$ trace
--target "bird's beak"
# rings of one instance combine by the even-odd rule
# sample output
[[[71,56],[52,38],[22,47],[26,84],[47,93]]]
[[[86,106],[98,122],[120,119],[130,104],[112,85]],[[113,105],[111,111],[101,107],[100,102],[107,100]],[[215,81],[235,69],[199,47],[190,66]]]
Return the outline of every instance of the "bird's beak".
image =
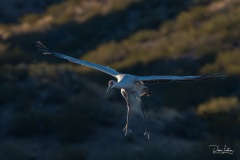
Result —
[[[109,85],[106,91],[106,93],[109,91],[110,87],[110,85]]]

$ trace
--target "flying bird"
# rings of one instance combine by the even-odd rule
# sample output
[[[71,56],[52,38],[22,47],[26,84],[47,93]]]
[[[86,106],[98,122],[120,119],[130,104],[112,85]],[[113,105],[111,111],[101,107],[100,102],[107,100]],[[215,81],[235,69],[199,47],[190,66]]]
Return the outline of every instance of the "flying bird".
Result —
[[[219,73],[206,75],[188,76],[171,76],[173,75],[165,76],[158,75],[148,76],[139,76],[128,74],[120,73],[113,69],[107,66],[105,66],[90,62],[78,59],[62,54],[53,51],[49,49],[39,41],[38,42],[37,40],[36,45],[37,46],[39,51],[43,52],[43,54],[51,54],[57,57],[68,60],[69,61],[78,64],[90,67],[103,72],[112,76],[116,78],[117,80],[118,81],[112,80],[111,79],[108,83],[107,93],[109,89],[111,89],[116,88],[121,90],[122,95],[126,101],[127,105],[127,113],[126,124],[123,130],[125,133],[125,137],[129,131],[130,133],[131,131],[129,128],[129,107],[130,109],[129,98],[130,96],[134,96],[140,102],[144,120],[145,122],[146,129],[144,133],[145,137],[146,135],[149,140],[150,138],[150,133],[151,133],[148,125],[145,113],[143,104],[141,98],[143,96],[149,96],[152,92],[153,91],[149,89],[143,84],[152,83],[166,82],[179,81],[200,81],[214,79],[223,79],[225,76],[222,74],[217,74]]]

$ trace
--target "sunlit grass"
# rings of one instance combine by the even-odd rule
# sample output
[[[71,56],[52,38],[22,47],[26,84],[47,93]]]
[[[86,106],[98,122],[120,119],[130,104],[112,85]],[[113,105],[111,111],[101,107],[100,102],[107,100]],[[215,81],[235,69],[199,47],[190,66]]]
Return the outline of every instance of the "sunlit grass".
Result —
[[[207,102],[200,104],[197,109],[197,113],[201,115],[208,114],[226,113],[237,109],[240,109],[240,106],[239,101],[237,97],[231,97],[227,98],[223,97],[218,98],[212,99]]]

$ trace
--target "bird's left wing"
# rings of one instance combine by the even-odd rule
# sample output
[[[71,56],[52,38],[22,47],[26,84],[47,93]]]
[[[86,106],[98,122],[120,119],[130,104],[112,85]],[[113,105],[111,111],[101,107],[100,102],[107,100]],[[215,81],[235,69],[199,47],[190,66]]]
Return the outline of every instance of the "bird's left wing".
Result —
[[[136,81],[140,81],[144,83],[156,83],[163,82],[180,81],[199,81],[213,79],[221,79],[225,78],[225,75],[218,73],[214,74],[205,75],[191,76],[139,76],[136,80]]]
[[[57,57],[68,60],[68,61],[79,64],[90,67],[103,72],[113,76],[116,77],[119,73],[115,70],[109,67],[101,65],[94,63],[89,62],[82,60],[77,59],[66,55],[55,52],[49,49],[39,41],[37,41],[36,44],[37,48],[38,46],[39,48],[38,50],[43,52],[45,54],[52,54]]]

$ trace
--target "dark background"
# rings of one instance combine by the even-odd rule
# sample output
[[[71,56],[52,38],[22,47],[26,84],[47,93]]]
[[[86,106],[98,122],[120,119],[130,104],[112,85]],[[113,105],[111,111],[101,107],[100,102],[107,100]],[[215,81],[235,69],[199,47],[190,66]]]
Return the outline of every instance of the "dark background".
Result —
[[[78,160],[82,159],[95,160],[130,159],[128,160],[157,159],[171,160],[176,159],[238,159],[240,146],[240,101],[240,0],[66,0],[38,1],[2,0],[0,4],[0,132],[0,159],[7,160]],[[115,89],[105,94],[108,81],[113,78],[103,73],[50,56],[39,53],[34,45],[37,40],[41,41],[51,49],[70,56],[109,66],[121,72],[139,75],[193,75],[214,73],[218,72],[226,74],[226,79],[200,82],[164,83],[147,86],[155,91],[151,97],[143,97],[150,128],[152,132],[150,141],[143,135],[145,128],[140,107],[132,107],[131,114],[131,128],[133,132],[125,137],[122,131],[125,125],[126,117],[126,104],[119,91]],[[225,145],[235,150],[233,155],[212,155],[212,144],[218,145],[222,149]]]

